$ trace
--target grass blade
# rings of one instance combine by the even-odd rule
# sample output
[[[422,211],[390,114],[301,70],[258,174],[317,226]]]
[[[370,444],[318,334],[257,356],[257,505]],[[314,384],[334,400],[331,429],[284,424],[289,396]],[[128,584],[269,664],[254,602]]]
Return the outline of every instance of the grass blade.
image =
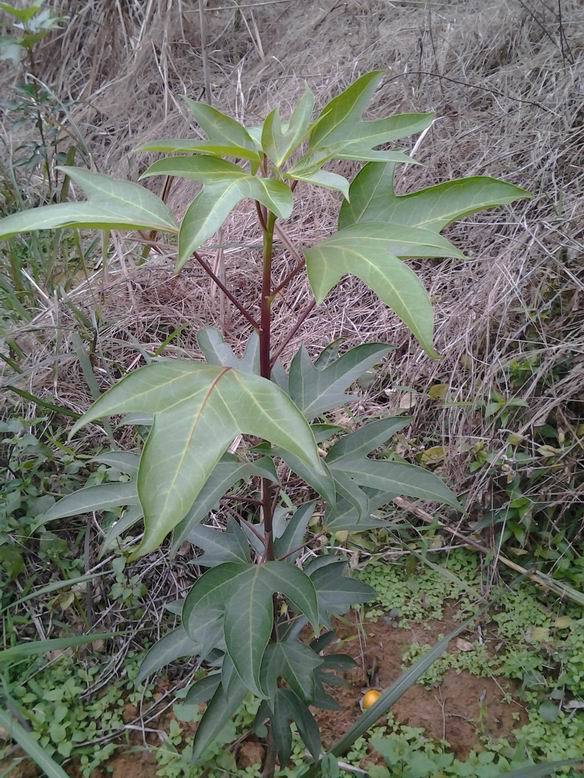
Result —
[[[0,708],[0,725],[8,734],[26,753],[41,769],[43,773],[50,778],[67,778],[67,775],[61,767],[45,752],[32,735],[5,710]]]
[[[391,707],[426,671],[447,649],[449,642],[467,628],[467,622],[450,633],[444,638],[437,642],[430,651],[425,654],[420,660],[402,674],[391,686],[384,690],[377,702],[363,713],[354,724],[330,750],[335,756],[342,756],[351,747],[354,742],[376,723],[379,718],[386,714]]]

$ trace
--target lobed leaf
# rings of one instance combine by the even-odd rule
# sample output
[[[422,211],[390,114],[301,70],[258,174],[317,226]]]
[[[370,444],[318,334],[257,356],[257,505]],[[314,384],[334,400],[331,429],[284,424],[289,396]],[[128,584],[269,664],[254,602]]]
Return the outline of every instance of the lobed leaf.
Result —
[[[322,302],[328,293],[345,274],[352,274],[364,281],[398,316],[411,331],[430,356],[438,357],[432,345],[433,321],[432,307],[428,295],[415,273],[401,261],[399,257],[415,257],[464,256],[445,238],[429,230],[390,224],[372,224],[352,225],[305,251],[309,281],[317,302]]]
[[[225,532],[213,527],[199,525],[192,528],[189,533],[188,538],[191,543],[204,551],[203,555],[197,559],[197,563],[204,567],[211,567],[226,562],[237,562],[250,563],[249,545],[244,534],[235,520],[230,517],[227,521]]]
[[[141,458],[138,476],[138,495],[144,511],[145,532],[143,541],[134,556],[151,552],[186,515],[218,462],[237,434],[248,434],[263,438],[296,456],[313,474],[313,481],[330,501],[335,502],[331,479],[319,456],[312,433],[305,419],[289,398],[273,383],[260,377],[234,370],[182,360],[169,360],[153,363],[131,373],[98,399],[74,426],[71,435],[94,419],[121,413],[144,412],[154,414],[154,421]]]
[[[530,197],[528,192],[510,183],[486,176],[475,176],[445,182],[404,195],[396,195],[394,189],[394,165],[378,162],[365,165],[350,185],[350,202],[342,204],[339,216],[339,230],[358,223],[385,222],[419,227],[438,232],[452,222],[478,211]]]
[[[331,409],[339,407],[350,402],[353,398],[345,394],[346,390],[362,375],[379,363],[392,347],[384,344],[376,343],[366,343],[351,349],[334,361],[323,367],[313,365],[303,345],[295,355],[289,369],[289,393],[292,399],[308,419],[312,419]]]

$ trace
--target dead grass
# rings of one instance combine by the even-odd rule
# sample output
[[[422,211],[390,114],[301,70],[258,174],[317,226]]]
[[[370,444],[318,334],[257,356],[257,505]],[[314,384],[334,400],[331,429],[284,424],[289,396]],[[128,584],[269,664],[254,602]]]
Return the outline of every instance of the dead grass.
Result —
[[[207,45],[214,102],[251,125],[277,103],[286,111],[307,81],[321,103],[360,73],[379,66],[388,74],[373,107],[373,113],[432,109],[438,118],[415,152],[424,166],[399,173],[402,192],[460,175],[485,174],[504,177],[531,190],[534,199],[467,220],[450,230],[450,237],[468,253],[468,262],[419,263],[417,267],[432,296],[436,312],[436,344],[444,358],[436,363],[423,356],[400,324],[356,279],[346,279],[314,313],[283,354],[288,359],[302,341],[313,351],[340,336],[350,345],[372,339],[393,343],[397,348],[355,412],[359,415],[410,407],[414,419],[410,435],[419,445],[445,443],[449,447],[442,470],[455,489],[469,490],[473,512],[492,503],[492,471],[469,480],[467,468],[472,444],[480,440],[504,451],[507,430],[500,430],[471,404],[488,399],[494,388],[509,398],[517,392],[530,404],[519,431],[534,448],[534,426],[551,416],[580,443],[571,451],[570,468],[581,453],[580,409],[584,339],[582,323],[583,149],[584,10],[576,0],[553,5],[535,0],[476,0],[445,2],[318,1],[243,4],[241,10],[208,11]],[[69,105],[65,124],[78,128],[98,169],[136,178],[146,162],[131,149],[148,138],[192,133],[177,95],[203,96],[203,79],[197,3],[177,0],[70,2],[60,4],[72,18],[65,30],[43,46],[44,80]],[[31,391],[50,394],[79,411],[90,403],[71,338],[77,326],[68,304],[72,302],[90,316],[98,308],[93,365],[104,388],[126,369],[141,363],[141,349],[154,350],[176,326],[184,328],[165,353],[196,354],[195,331],[204,324],[224,325],[229,340],[240,348],[248,333],[235,311],[220,315],[219,297],[194,265],[175,278],[169,250],[141,265],[133,242],[116,241],[107,276],[98,271],[59,301],[39,297],[39,312],[32,324],[13,334],[31,358],[19,381]],[[253,214],[236,211],[222,234],[228,283],[246,303],[253,300],[258,262],[258,233]],[[309,193],[298,187],[297,213],[285,227],[296,245],[309,244],[333,230],[337,197],[327,192]],[[301,277],[288,288],[276,308],[275,332],[287,332],[291,315],[307,302],[307,286]],[[563,511],[582,500],[570,472],[550,477],[548,495]],[[519,390],[510,384],[508,365],[536,353],[536,365]],[[185,183],[173,188],[169,202],[180,212],[193,192]],[[295,260],[280,242],[275,266],[283,275]],[[445,383],[449,402],[443,405],[428,398],[428,387]],[[209,0],[211,8],[232,4]]]

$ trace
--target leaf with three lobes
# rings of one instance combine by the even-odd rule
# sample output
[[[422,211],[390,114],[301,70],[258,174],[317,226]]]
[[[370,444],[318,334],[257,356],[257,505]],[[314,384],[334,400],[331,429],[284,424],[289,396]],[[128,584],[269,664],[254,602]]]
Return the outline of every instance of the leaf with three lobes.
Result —
[[[286,764],[290,756],[291,743],[289,722],[294,722],[298,729],[299,734],[314,760],[318,759],[321,749],[320,735],[318,727],[309,709],[297,696],[291,689],[279,688],[276,693],[271,720],[275,746],[278,752],[281,764]]]
[[[291,640],[284,641],[270,644],[264,656],[261,671],[261,686],[268,699],[273,700],[276,693],[278,678],[284,678],[290,687],[300,698],[309,703],[312,701],[314,689],[314,675],[316,668],[324,664],[324,659],[308,647],[297,641]]]
[[[308,419],[312,419],[331,409],[350,403],[354,398],[345,394],[346,390],[361,376],[382,360],[392,347],[385,344],[375,343],[366,343],[351,349],[327,366],[320,368],[312,363],[304,346],[294,355],[289,372],[289,393],[292,399]]]
[[[88,198],[86,202],[68,202],[34,208],[0,219],[0,240],[22,232],[68,227],[129,230],[152,229],[168,232],[177,232],[178,228],[175,219],[165,204],[155,195],[143,187],[133,183],[115,179],[80,168],[63,166],[56,168],[63,172],[82,189]]]
[[[382,222],[420,227],[437,232],[452,222],[479,211],[530,197],[528,192],[507,182],[484,176],[474,176],[445,182],[404,195],[396,195],[394,189],[394,165],[378,162],[365,165],[353,180],[350,189],[350,203],[343,203],[339,216],[339,230],[358,223]]]
[[[265,379],[235,370],[183,360],[169,360],[150,364],[131,373],[98,399],[74,426],[71,434],[97,418],[130,412],[145,412],[154,414],[154,421],[141,458],[138,476],[138,494],[144,513],[145,532],[142,543],[135,553],[134,558],[154,550],[164,538],[186,515],[221,457],[238,434],[250,434],[265,439],[298,457],[313,473],[313,482],[318,482],[323,494],[334,503],[331,478],[319,456],[312,433],[305,419],[289,398],[273,383]]]
[[[418,277],[400,258],[405,257],[465,257],[449,241],[438,234],[429,230],[392,224],[368,223],[354,225],[340,231],[305,251],[309,281],[317,302],[322,302],[328,293],[344,275],[351,274],[358,277],[370,287],[386,305],[392,309],[410,330],[428,354],[434,357],[438,356],[432,346],[433,324],[432,307],[427,293]]]
[[[293,203],[292,192],[283,182],[247,175],[243,177],[238,176],[224,182],[206,185],[187,208],[180,226],[179,237],[179,248],[176,266],[177,270],[181,268],[192,254],[199,248],[218,230],[234,207],[243,199],[252,199],[258,201],[279,218],[287,219],[291,215]]]
[[[247,687],[257,696],[264,697],[260,685],[260,672],[262,660],[271,635],[273,620],[273,594],[280,593],[318,629],[318,610],[316,596],[311,580],[297,568],[284,562],[274,561],[259,566],[240,563],[225,563],[211,569],[196,582],[186,599],[183,609],[183,623],[189,635],[197,627],[200,609],[224,609],[224,627],[226,647],[239,676]]]
[[[337,561],[337,557],[332,557],[330,563],[311,571],[309,575],[316,590],[320,617],[321,621],[328,620],[330,616],[342,615],[353,605],[368,602],[376,597],[376,592],[372,587],[356,579],[344,575],[346,567],[346,561]]]

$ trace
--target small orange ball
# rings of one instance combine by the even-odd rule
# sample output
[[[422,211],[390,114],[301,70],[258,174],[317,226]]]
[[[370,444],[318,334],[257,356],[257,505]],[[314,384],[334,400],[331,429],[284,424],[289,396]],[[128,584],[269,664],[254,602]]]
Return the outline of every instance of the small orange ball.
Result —
[[[365,710],[373,706],[377,701],[380,698],[381,694],[378,690],[373,689],[369,689],[363,696],[361,702],[361,706],[363,710]]]

